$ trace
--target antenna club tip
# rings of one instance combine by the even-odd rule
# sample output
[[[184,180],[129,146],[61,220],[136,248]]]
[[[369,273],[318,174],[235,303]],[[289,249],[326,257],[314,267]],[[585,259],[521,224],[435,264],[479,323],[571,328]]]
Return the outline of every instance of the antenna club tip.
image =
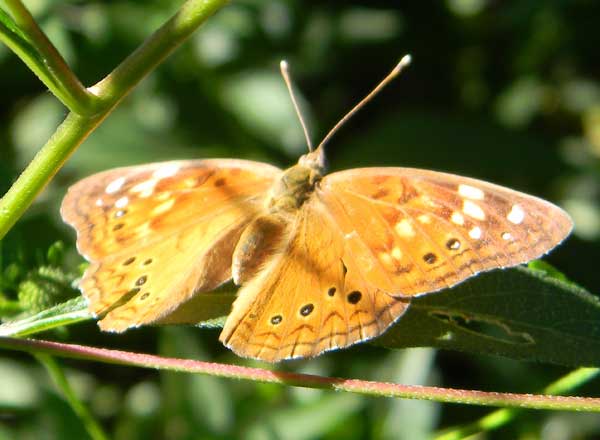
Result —
[[[412,61],[412,56],[409,54],[405,54],[400,60],[396,66],[394,70],[397,72],[401,71],[403,69],[409,65]]]

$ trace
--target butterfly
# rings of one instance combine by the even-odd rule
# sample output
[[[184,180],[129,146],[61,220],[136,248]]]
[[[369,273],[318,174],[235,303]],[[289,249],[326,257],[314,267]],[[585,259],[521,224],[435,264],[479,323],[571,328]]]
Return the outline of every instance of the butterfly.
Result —
[[[571,231],[572,223],[567,213],[547,201],[484,181],[433,171],[393,167],[352,169],[327,174],[323,146],[337,128],[406,66],[410,58],[404,57],[392,72],[338,123],[315,150],[308,140],[309,150],[295,165],[285,170],[263,163],[232,159],[184,160],[113,169],[87,177],[70,188],[60,208],[63,219],[77,230],[77,248],[90,263],[79,286],[102,330],[120,332],[146,324],[160,323],[193,298],[209,293],[231,279],[240,287],[220,336],[222,343],[241,356],[274,362],[286,359],[316,356],[326,351],[345,347],[380,336],[407,311],[412,297],[448,288],[486,270],[514,266],[539,257],[558,245]],[[286,65],[281,67],[296,110]]]

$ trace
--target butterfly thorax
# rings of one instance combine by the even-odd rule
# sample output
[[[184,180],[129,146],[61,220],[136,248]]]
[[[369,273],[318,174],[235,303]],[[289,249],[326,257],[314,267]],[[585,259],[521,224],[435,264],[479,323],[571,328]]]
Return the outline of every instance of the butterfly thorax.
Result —
[[[297,164],[285,170],[272,186],[268,197],[266,201],[266,206],[269,212],[274,213],[287,212],[294,211],[300,208],[313,192],[316,185],[322,178],[326,170],[324,156],[320,149],[302,156]]]

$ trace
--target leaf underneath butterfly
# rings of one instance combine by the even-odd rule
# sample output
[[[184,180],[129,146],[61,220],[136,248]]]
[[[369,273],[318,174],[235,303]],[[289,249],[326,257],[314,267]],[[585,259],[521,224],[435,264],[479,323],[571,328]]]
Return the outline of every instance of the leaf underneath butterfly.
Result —
[[[580,287],[557,278],[555,273],[518,267],[513,269],[483,273],[451,289],[414,298],[408,311],[381,337],[372,342],[377,345],[395,349],[424,346],[456,350],[474,353],[500,355],[514,359],[539,361],[571,366],[600,366],[600,300]],[[211,311],[228,310],[227,301],[234,298],[224,292],[220,298],[212,298],[207,304],[199,298],[195,304],[189,304],[179,321],[185,316],[194,316],[194,307],[199,311],[206,305],[211,307]],[[214,319],[198,323],[199,326],[221,326],[226,316],[219,317],[215,315]],[[532,262],[531,267],[540,266]]]
[[[541,271],[519,267],[513,269],[482,274],[448,291],[443,291],[414,299],[408,312],[385,334],[373,343],[388,348],[400,348],[426,346],[476,353],[500,355],[515,359],[547,362],[570,366],[600,366],[600,299],[574,284],[558,280]]]
[[[410,347],[425,346],[476,353],[500,355],[515,359],[548,362],[570,366],[600,366],[600,300],[580,287],[557,279],[541,271],[519,267],[513,269],[484,273],[451,289],[414,298],[408,312],[383,336],[373,341],[375,345],[397,349]],[[211,294],[199,295],[164,320],[163,324],[182,324],[194,322],[198,327],[221,327],[235,297],[232,285],[226,285]],[[81,297],[47,310],[29,318],[0,325],[0,336],[23,336],[61,325],[67,325],[91,318]]]

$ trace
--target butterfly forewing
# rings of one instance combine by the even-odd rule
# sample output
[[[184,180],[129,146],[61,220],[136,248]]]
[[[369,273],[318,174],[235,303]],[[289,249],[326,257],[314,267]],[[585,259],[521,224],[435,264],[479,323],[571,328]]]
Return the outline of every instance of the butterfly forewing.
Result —
[[[176,161],[129,167],[119,168],[96,174],[80,181],[71,187],[61,206],[62,218],[77,230],[78,236],[77,245],[80,252],[89,259],[96,259],[124,251],[129,247],[156,241],[195,222],[198,217],[212,215],[225,205],[235,204],[237,200],[264,193],[270,186],[273,180],[281,171],[275,167],[262,163],[240,160],[217,159],[205,160]]]
[[[367,280],[385,291],[403,295],[414,295],[452,286],[481,271],[520,264],[543,255],[563,240],[571,230],[572,224],[567,214],[559,208],[543,200],[486,182],[438,172],[401,168],[373,168],[343,171],[324,177],[317,194],[327,205],[337,224],[346,234],[346,238],[366,269]]]
[[[61,211],[65,220],[78,231],[78,248],[92,263],[82,278],[81,287],[93,313],[101,318],[100,326],[106,330],[121,331],[129,327],[154,322],[172,311],[198,291],[211,290],[231,277],[231,254],[243,228],[261,209],[268,189],[281,170],[268,165],[254,162],[222,159],[218,160],[171,162],[112,170],[89,177],[71,188],[63,203]]]

